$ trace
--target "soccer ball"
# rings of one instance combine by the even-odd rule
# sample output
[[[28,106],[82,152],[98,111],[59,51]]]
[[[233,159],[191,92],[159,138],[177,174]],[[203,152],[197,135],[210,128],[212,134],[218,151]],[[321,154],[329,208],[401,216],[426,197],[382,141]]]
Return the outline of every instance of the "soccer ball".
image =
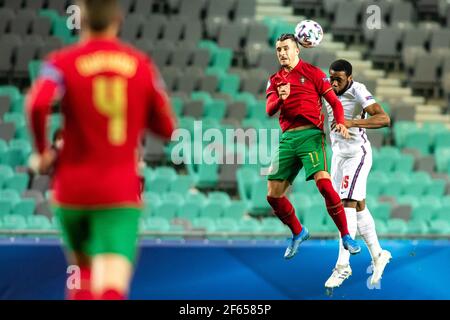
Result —
[[[312,20],[303,20],[296,25],[295,32],[295,36],[300,44],[305,47],[315,47],[319,45],[323,38],[323,30],[319,23]]]

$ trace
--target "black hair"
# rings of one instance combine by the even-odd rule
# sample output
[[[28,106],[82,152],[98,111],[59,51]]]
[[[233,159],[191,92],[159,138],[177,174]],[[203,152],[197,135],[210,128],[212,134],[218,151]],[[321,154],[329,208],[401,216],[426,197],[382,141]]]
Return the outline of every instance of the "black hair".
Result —
[[[351,63],[346,60],[342,59],[340,59],[333,62],[330,67],[330,70],[336,71],[338,72],[343,71],[345,72],[347,77],[350,77],[348,76],[352,75],[352,67]]]
[[[298,42],[294,34],[288,33],[283,33],[278,37],[276,41],[278,42],[279,41],[291,40],[295,43],[298,48],[299,46]]]

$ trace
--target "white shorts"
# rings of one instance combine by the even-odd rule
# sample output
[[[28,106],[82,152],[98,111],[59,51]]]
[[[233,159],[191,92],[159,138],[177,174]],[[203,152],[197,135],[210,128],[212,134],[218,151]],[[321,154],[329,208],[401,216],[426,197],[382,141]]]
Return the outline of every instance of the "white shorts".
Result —
[[[344,157],[334,154],[333,152],[331,170],[331,175],[334,189],[337,191],[341,199],[348,199],[360,201],[366,198],[366,188],[367,180],[372,164],[372,150],[370,144],[361,146],[361,152],[360,152],[350,157]]]

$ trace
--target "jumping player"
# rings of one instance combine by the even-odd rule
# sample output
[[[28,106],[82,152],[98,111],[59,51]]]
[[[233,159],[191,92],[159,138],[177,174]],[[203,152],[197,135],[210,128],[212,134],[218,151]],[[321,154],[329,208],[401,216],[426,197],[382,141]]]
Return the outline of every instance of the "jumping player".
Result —
[[[338,96],[344,108],[345,124],[349,129],[350,139],[344,139],[334,131],[334,117],[332,108],[326,103],[331,130],[330,135],[333,151],[331,172],[334,188],[339,194],[343,202],[350,236],[355,238],[357,230],[364,240],[371,254],[373,267],[373,274],[371,278],[371,285],[378,283],[388,262],[391,258],[390,252],[381,248],[378,239],[373,218],[365,203],[367,178],[372,164],[372,154],[371,145],[366,133],[366,128],[374,129],[390,125],[390,119],[383,109],[375,100],[364,84],[354,81],[352,77],[352,66],[347,60],[337,60],[330,65],[330,81],[334,91]],[[330,288],[339,287],[352,273],[349,262],[350,256],[343,246],[342,241],[340,241],[339,257],[331,276],[325,283],[325,287]]]
[[[292,205],[285,195],[288,186],[292,183],[303,166],[306,173],[306,180],[314,179],[318,189],[323,196],[329,214],[334,221],[340,232],[344,246],[352,254],[360,253],[360,247],[349,235],[344,209],[339,196],[333,188],[328,171],[325,148],[326,144],[323,128],[323,119],[321,97],[325,98],[331,105],[337,121],[336,129],[344,138],[348,138],[348,132],[344,124],[344,117],[342,105],[337,98],[325,74],[319,69],[299,59],[299,45],[293,34],[282,34],[276,41],[276,53],[281,67],[279,71],[270,77],[266,91],[267,97],[266,111],[269,117],[280,111],[279,120],[283,133],[279,148],[272,161],[268,177],[268,191],[267,200],[280,220],[289,227],[293,235],[292,239],[283,256],[287,259],[292,258],[296,253],[300,244],[309,238],[309,231],[300,224]]]

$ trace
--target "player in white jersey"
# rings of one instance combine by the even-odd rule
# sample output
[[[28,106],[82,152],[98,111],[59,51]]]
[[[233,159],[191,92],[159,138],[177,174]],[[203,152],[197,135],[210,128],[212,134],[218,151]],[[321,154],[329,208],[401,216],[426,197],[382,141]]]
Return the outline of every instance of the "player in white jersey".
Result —
[[[371,145],[367,137],[366,128],[374,129],[390,125],[390,119],[383,109],[375,100],[364,84],[354,81],[352,77],[352,66],[347,60],[337,60],[330,65],[330,81],[334,90],[342,104],[344,109],[345,125],[349,129],[350,139],[342,139],[338,133],[334,132],[334,118],[330,106],[326,103],[330,128],[330,135],[333,154],[332,159],[331,174],[334,187],[342,199],[347,219],[348,229],[352,238],[356,236],[357,230],[363,238],[370,252],[372,259],[373,273],[371,279],[371,284],[376,284],[380,280],[386,265],[392,257],[389,251],[382,249],[379,243],[373,218],[365,203],[367,178],[372,165],[372,154]],[[349,260],[351,255],[344,249],[340,240],[339,256],[335,267],[330,278],[325,282],[325,287],[330,288],[339,287],[352,273]]]

